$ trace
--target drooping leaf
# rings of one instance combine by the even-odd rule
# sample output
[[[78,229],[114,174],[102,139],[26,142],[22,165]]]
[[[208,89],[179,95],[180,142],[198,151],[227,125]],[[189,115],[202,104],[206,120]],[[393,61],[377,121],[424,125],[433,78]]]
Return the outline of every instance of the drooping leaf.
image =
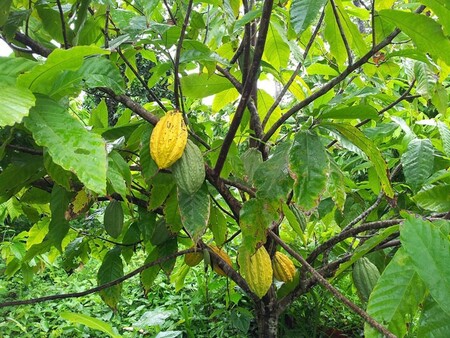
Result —
[[[120,255],[121,251],[119,247],[115,247],[106,253],[104,257],[101,265],[98,271],[97,277],[98,285],[103,285],[124,276],[123,268],[123,264],[122,259]],[[121,295],[122,285],[118,284],[105,289],[100,291],[100,295],[103,301],[113,310],[117,310],[117,305]]]
[[[320,196],[326,187],[327,173],[329,165],[327,153],[323,144],[317,134],[307,131],[300,131],[295,135],[294,142],[290,150],[289,157],[289,167],[290,175],[295,179],[294,190],[294,198],[297,204],[306,210],[309,210],[317,206]]]
[[[450,209],[450,193],[449,195],[450,184],[445,184],[447,185],[443,185],[428,187],[418,192],[413,198],[413,199],[417,204],[420,207],[424,209],[436,212],[448,212]]]
[[[175,180],[174,182],[173,176],[166,173],[159,172],[152,181],[152,185],[150,201],[149,208],[152,210],[162,205],[166,199],[169,195],[175,185]]]
[[[450,298],[450,265],[446,263],[450,260],[450,242],[448,235],[444,235],[434,224],[417,218],[409,217],[404,223],[401,228],[400,239],[405,250],[409,256],[417,272],[429,290],[431,295],[445,313],[450,317],[450,305],[448,301]]]
[[[384,160],[380,152],[372,141],[365,136],[360,130],[353,126],[347,124],[327,123],[322,123],[321,126],[334,130],[341,134],[345,138],[352,143],[367,155],[375,169],[376,172],[380,180],[382,189],[388,197],[393,197],[394,193],[388,175],[386,162]]]
[[[293,0],[290,9],[290,18],[291,24],[295,30],[296,34],[301,34],[315,19],[318,15],[321,9],[325,4],[327,0]]]
[[[9,15],[10,9],[12,2],[12,0],[5,0],[0,3],[0,27],[2,27],[5,23]]]
[[[200,189],[193,194],[186,193],[178,189],[178,201],[182,224],[193,240],[195,242],[202,236],[207,227],[210,214],[210,200],[207,185],[204,183]]]
[[[56,184],[54,184],[51,195],[50,207],[51,211],[51,220],[49,224],[49,230],[46,239],[48,239],[52,245],[56,247],[60,251],[62,251],[62,247],[61,244],[64,238],[67,234],[70,226],[68,221],[66,218],[66,213],[68,209],[70,203],[72,199],[71,193],[70,193],[62,187]]]
[[[344,174],[334,160],[330,159],[330,165],[329,176],[327,182],[327,189],[331,197],[335,203],[338,208],[343,211],[345,203],[346,197],[346,191],[345,178]]]
[[[386,9],[384,10],[380,10],[378,13],[382,19],[397,26],[410,37],[418,48],[423,51],[430,54],[435,57],[439,58],[449,65],[450,65],[450,42],[443,33],[442,28],[438,23],[431,18],[424,15],[397,10]]]
[[[254,174],[260,164],[263,162],[261,152],[254,148],[250,148],[240,156],[243,164],[246,176],[246,180],[248,180],[248,182],[252,183]]]
[[[45,237],[48,232],[48,227],[50,220],[48,217],[45,217],[31,227],[28,233],[28,238],[26,242],[26,248],[29,249],[32,245],[41,243],[42,241]]]
[[[447,125],[442,122],[438,122],[438,127],[442,142],[443,148],[444,153],[449,157],[450,157],[450,130]]]
[[[407,326],[412,320],[426,294],[426,290],[425,286],[416,272],[410,258],[406,252],[401,248],[397,252],[392,260],[384,270],[373,291],[370,296],[367,308],[367,312],[376,320],[387,328],[398,337],[403,337],[406,333]],[[383,337],[380,333],[366,323],[364,332],[366,338]]]
[[[263,199],[255,198],[257,199],[252,199],[245,202],[240,212],[239,224],[242,232],[244,246],[253,252],[254,249],[258,243],[265,243],[266,239],[266,233],[272,222],[277,219],[277,214],[275,205]]]
[[[331,2],[328,2],[325,7],[325,14],[324,21],[325,25],[324,32],[324,37],[326,41],[330,44],[330,50],[337,63],[339,68],[343,67],[347,59],[347,52],[343,41],[341,36],[340,31],[335,18],[332,7]]]
[[[424,62],[416,62],[414,65],[414,74],[417,82],[416,87],[416,92],[423,96],[428,100],[432,97],[437,82],[437,78],[431,69],[429,65]]]
[[[263,57],[263,61],[264,60],[273,66],[276,70],[280,71],[286,67],[288,63],[290,55],[290,48],[288,44],[284,41],[280,35],[280,33],[273,24],[270,24],[265,46]]]
[[[432,171],[434,163],[434,149],[430,140],[426,139],[419,139],[415,138],[409,143],[406,152],[402,155],[401,160],[406,181],[412,188],[414,192],[420,189]]]
[[[62,318],[71,322],[84,325],[92,329],[101,331],[105,333],[114,338],[118,338],[123,337],[116,333],[111,325],[108,323],[99,319],[83,314],[76,313],[72,312],[62,312],[60,315]]]
[[[69,191],[72,189],[71,184],[74,178],[73,173],[69,171],[62,168],[61,166],[54,163],[51,157],[46,149],[44,149],[44,165],[47,172],[52,179],[57,183]]]
[[[22,189],[26,185],[37,179],[43,175],[45,171],[43,165],[41,156],[34,155],[22,154],[20,158],[14,159],[0,174],[0,203],[5,202]]]
[[[215,243],[219,246],[220,246],[225,242],[228,230],[227,223],[225,218],[222,212],[216,207],[211,207],[210,214],[209,222],[209,226],[213,234]]]
[[[73,118],[64,107],[47,97],[39,96],[36,102],[36,106],[31,110],[29,115],[25,120],[25,125],[32,133],[36,143],[47,148],[48,152],[52,158],[53,162],[59,165],[66,170],[74,172],[80,180],[89,189],[100,194],[106,194],[106,149],[104,140],[98,135],[87,131],[80,122]]]

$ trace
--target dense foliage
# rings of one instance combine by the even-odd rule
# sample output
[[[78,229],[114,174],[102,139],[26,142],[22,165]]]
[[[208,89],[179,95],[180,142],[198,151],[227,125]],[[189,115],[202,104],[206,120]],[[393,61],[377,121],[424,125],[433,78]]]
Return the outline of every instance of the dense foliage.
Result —
[[[158,289],[157,279],[169,275],[176,288],[181,288],[191,267],[183,263],[182,255],[201,251],[205,266],[223,274],[229,290],[245,298],[247,312],[235,315],[254,319],[254,331],[261,337],[275,337],[283,330],[278,318],[285,312],[302,310],[301,299],[316,293],[319,284],[366,321],[365,337],[408,335],[447,337],[450,332],[450,221],[450,125],[449,121],[450,27],[450,4],[445,0],[398,1],[290,0],[275,3],[271,0],[148,1],[70,0],[39,1],[7,0],[0,3],[0,35],[14,51],[10,57],[0,58],[0,212],[4,234],[1,249],[5,279],[20,274],[25,285],[31,285],[35,274],[57,261],[67,273],[78,274],[78,267],[95,259],[101,261],[96,276],[98,286],[76,295],[51,295],[43,299],[3,301],[0,307],[19,306],[98,292],[106,305],[116,312],[128,279],[139,274],[144,294],[150,299]],[[206,177],[198,190],[187,184],[188,172],[182,172],[183,189],[170,168],[159,170],[148,149],[154,127],[168,110],[180,110],[189,133],[189,143],[201,150]],[[278,249],[297,264],[294,281],[280,283],[251,265],[262,245],[272,258]],[[365,311],[332,286],[350,280],[353,265],[363,256],[367,270],[353,274],[353,282]],[[76,311],[60,313],[63,318],[117,335],[101,323]],[[141,252],[145,253],[145,261],[133,270]],[[201,273],[197,279],[199,287],[209,283]],[[192,312],[190,301],[179,299]],[[230,302],[224,310],[234,313]]]

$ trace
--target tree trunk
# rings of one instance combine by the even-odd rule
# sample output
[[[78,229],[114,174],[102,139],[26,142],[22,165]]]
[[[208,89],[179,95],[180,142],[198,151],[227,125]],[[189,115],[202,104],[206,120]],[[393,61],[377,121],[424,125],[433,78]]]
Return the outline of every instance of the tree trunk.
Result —
[[[278,338],[278,319],[279,319],[277,302],[275,293],[272,286],[267,295],[255,306],[255,311],[258,329],[258,338]]]

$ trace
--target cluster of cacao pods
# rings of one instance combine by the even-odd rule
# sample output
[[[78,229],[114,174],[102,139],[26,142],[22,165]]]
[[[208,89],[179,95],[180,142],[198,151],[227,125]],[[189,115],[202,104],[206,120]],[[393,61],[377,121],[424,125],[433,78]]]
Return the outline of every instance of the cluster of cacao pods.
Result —
[[[205,169],[202,154],[200,150],[192,141],[188,140],[188,132],[181,113],[176,110],[171,110],[166,113],[155,126],[150,138],[150,153],[158,168],[163,169],[171,167],[177,185],[179,189],[188,194],[192,194],[199,190],[203,183],[205,178]]]

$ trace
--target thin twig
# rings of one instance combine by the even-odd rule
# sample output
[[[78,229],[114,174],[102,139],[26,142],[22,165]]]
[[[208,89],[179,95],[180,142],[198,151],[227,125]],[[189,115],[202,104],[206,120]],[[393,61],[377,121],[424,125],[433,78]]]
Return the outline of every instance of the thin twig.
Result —
[[[66,27],[64,16],[64,13],[61,5],[61,1],[60,0],[56,0],[57,5],[61,22],[62,30],[62,34],[64,43],[64,47],[65,49],[69,49],[69,44],[67,36]]]
[[[174,95],[175,105],[178,110],[181,106],[181,90],[179,74],[179,65],[183,43],[185,37],[187,26],[188,26],[193,4],[193,0],[189,0],[183,25],[180,33],[180,37],[178,41],[174,62]]]
[[[167,111],[167,109],[164,105],[148,86],[144,79],[140,76],[139,72],[138,72],[124,55],[121,50],[122,49],[118,48],[117,51],[119,55],[125,63],[130,69],[142,85],[146,90],[149,95],[158,105],[163,111]]]
[[[289,247],[283,240],[271,231],[270,230],[269,234],[272,239],[287,251],[290,255],[301,263],[305,267],[307,271],[311,273],[316,280],[322,285],[339,300],[343,303],[354,312],[361,316],[366,322],[378,331],[387,337],[391,338],[395,338],[397,337],[379,323],[373,318],[365,311],[352,302],[333,286],[319,273],[300,255]]]
[[[163,0],[163,2],[170,17],[174,25],[178,24],[177,23],[176,19],[173,14],[169,6],[168,5],[167,0]]]
[[[60,299],[77,298],[101,291],[108,288],[119,284],[126,280],[131,278],[147,269],[156,265],[161,264],[169,260],[195,251],[194,247],[189,249],[183,250],[158,259],[154,261],[147,263],[125,275],[112,281],[90,289],[80,292],[61,294],[52,295],[26,300],[19,300],[7,302],[0,303],[0,308],[16,306],[33,304]]]
[[[348,56],[348,63],[350,66],[353,62],[352,52],[350,47],[346,36],[341,22],[337,8],[335,3],[334,0],[330,0],[331,7],[333,11],[338,28]]]

